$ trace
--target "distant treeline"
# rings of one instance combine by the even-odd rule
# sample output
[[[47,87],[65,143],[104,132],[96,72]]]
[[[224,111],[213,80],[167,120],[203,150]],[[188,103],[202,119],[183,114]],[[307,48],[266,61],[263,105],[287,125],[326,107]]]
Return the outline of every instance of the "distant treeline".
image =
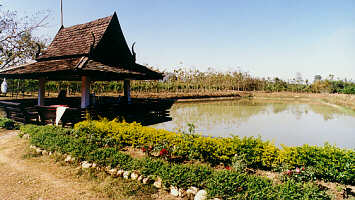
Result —
[[[254,91],[277,92],[288,91],[286,92],[313,93],[334,93],[355,94],[355,82],[344,80],[335,80],[331,75],[323,81],[320,76],[316,76],[316,79],[311,84],[308,80],[304,80],[300,77],[287,81],[277,78],[261,78],[253,77],[248,73],[236,71],[237,72],[201,72],[197,70],[180,70],[169,73],[165,73],[164,79],[159,81],[141,81],[135,80],[131,82],[131,88],[132,92],[148,93],[165,92],[196,92],[200,93],[218,91]],[[14,94],[33,93],[38,90],[38,80],[7,80],[8,86],[8,92]],[[57,92],[61,90],[66,90],[68,94],[75,94],[80,93],[81,86],[81,82],[57,81],[49,81],[46,85],[46,92],[50,93]],[[123,81],[115,81],[105,82],[99,81],[91,83],[91,91],[98,95],[106,93],[123,93]]]

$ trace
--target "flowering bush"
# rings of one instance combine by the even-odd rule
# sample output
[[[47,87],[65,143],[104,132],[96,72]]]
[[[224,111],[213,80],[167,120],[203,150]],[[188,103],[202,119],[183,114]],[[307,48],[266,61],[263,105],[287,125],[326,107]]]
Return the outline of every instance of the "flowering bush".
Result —
[[[148,146],[144,145],[146,146],[141,147],[142,152],[148,155],[149,156],[150,156],[153,150],[153,147],[152,146]]]
[[[160,149],[159,156],[163,157],[168,155],[168,152],[164,147],[161,151]]]
[[[315,171],[313,167],[310,167],[306,169],[305,167],[298,167],[294,169],[289,169],[282,172],[281,180],[284,181],[286,181],[292,179],[299,182],[302,182],[316,180]]]

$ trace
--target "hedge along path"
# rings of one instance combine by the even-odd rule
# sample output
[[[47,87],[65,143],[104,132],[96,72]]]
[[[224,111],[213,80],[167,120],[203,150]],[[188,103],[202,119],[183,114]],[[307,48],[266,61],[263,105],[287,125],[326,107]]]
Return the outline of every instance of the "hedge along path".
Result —
[[[31,144],[49,151],[57,151],[66,154],[70,154],[82,161],[96,162],[101,170],[104,166],[109,166],[120,169],[139,171],[144,175],[156,175],[161,177],[164,185],[168,187],[175,186],[184,189],[190,186],[196,186],[200,188],[206,188],[208,193],[212,197],[221,197],[224,199],[289,199],[290,195],[295,199],[331,199],[321,188],[310,182],[304,183],[302,182],[288,181],[280,185],[273,185],[271,180],[244,173],[236,172],[225,170],[216,171],[209,167],[201,165],[185,165],[170,163],[161,160],[149,159],[137,160],[121,152],[116,148],[99,146],[97,140],[88,135],[88,138],[81,137],[67,129],[50,126],[41,127],[33,126],[21,127],[23,133],[29,133]]]
[[[85,183],[75,182],[67,177],[64,177],[63,173],[63,169],[59,169],[54,163],[49,165],[47,162],[34,162],[29,160],[23,159],[23,155],[26,153],[23,147],[28,146],[26,141],[17,138],[18,131],[12,131],[0,137],[0,199],[40,199],[38,198],[47,199],[104,199],[99,196],[90,190]]]

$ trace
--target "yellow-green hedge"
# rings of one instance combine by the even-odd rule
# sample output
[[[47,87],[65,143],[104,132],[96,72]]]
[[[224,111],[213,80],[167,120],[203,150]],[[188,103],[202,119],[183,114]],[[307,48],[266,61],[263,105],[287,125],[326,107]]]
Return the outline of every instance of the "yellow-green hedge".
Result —
[[[288,147],[284,146],[280,149],[268,141],[262,141],[260,138],[248,137],[241,138],[236,136],[224,138],[218,137],[219,138],[206,137],[198,135],[178,133],[143,126],[137,123],[133,123],[110,121],[104,119],[99,121],[84,121],[75,125],[74,132],[80,136],[89,137],[104,146],[116,145],[124,147],[125,146],[142,147],[151,146],[154,150],[167,149],[171,156],[191,160],[196,159],[213,164],[218,164],[222,162],[226,164],[231,164],[232,158],[236,155],[244,160],[248,167],[252,168],[271,169],[277,170],[283,168],[291,169],[297,167],[313,167],[317,169],[316,176],[323,179],[333,181],[347,183],[354,185],[355,175],[355,154],[354,150],[343,149],[327,144],[323,146],[312,146],[306,145],[295,147]]]
[[[86,121],[76,124],[74,128],[78,134],[85,135],[90,135],[94,137],[104,138],[107,137],[115,139],[118,145],[138,147],[149,146],[168,149],[170,154],[170,155],[184,157],[191,159],[200,159],[214,164],[218,164],[221,162],[228,163],[235,154],[242,155],[245,157],[249,166],[257,166],[270,167],[277,157],[278,153],[277,148],[272,144],[268,142],[264,142],[259,138],[248,137],[242,138],[237,137],[225,138],[218,138],[206,137],[198,135],[178,133],[143,126],[137,123],[118,122],[116,121],[100,120],[102,121]]]

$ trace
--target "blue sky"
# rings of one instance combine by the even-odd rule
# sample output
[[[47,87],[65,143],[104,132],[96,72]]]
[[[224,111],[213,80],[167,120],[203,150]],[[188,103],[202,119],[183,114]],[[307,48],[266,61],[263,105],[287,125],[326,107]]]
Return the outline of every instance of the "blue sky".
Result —
[[[297,72],[301,73],[305,79],[313,80],[313,75],[320,74],[325,77],[332,73],[337,77],[355,80],[355,0],[349,0],[247,0],[225,0],[221,1],[209,0],[182,0],[176,1],[168,0],[85,0],[75,1],[64,0],[64,25],[69,26],[90,21],[94,19],[111,15],[116,10],[128,44],[136,43],[137,61],[142,64],[149,64],[161,70],[171,70],[181,66],[205,71],[210,67],[218,71],[242,70],[258,77],[280,77],[284,79],[294,78]],[[51,10],[50,24],[40,34],[53,38],[60,25],[59,9],[60,5],[59,0],[0,0],[5,8],[18,11],[20,15],[31,15],[37,11],[46,10]]]

